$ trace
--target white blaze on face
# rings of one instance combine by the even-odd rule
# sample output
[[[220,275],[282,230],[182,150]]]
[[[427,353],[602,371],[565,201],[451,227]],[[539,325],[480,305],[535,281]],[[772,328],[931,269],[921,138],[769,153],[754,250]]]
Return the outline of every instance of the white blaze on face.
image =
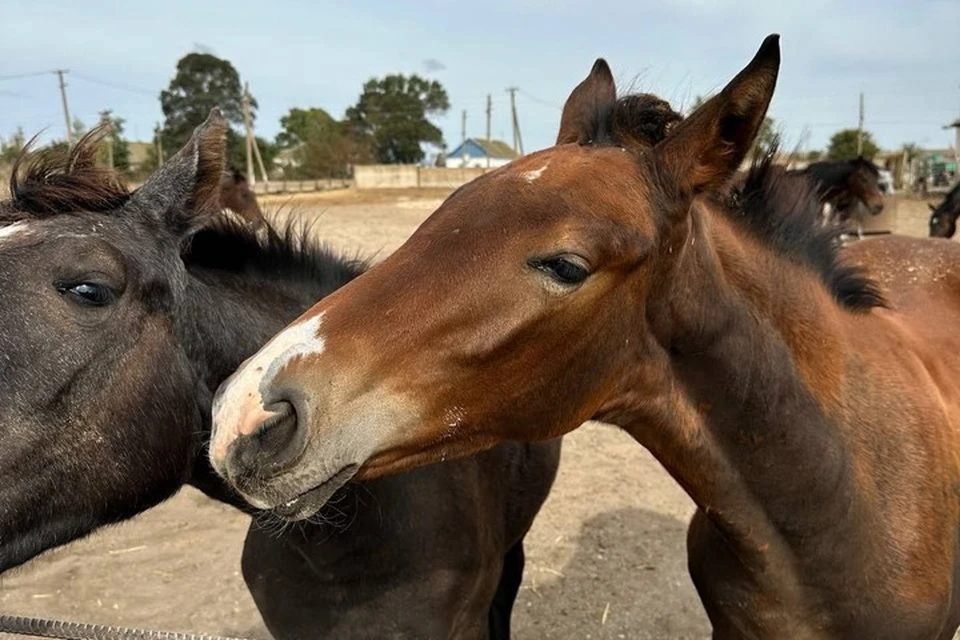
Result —
[[[261,391],[262,386],[269,383],[275,375],[296,358],[323,353],[325,343],[319,333],[324,313],[320,314],[288,327],[275,336],[258,352],[240,366],[224,385],[213,408],[214,434],[210,449],[218,456],[224,456],[227,446],[239,435],[251,433],[263,422],[259,417],[266,411]]]
[[[538,169],[526,171],[521,173],[521,177],[529,183],[532,183],[541,177],[542,175],[549,166],[549,162],[548,162]]]

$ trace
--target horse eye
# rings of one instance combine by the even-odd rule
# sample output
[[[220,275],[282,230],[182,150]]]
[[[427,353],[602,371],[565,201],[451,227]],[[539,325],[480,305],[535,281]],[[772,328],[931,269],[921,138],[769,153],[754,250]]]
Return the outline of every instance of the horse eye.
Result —
[[[559,256],[550,258],[531,261],[531,266],[547,274],[553,279],[561,284],[568,285],[574,285],[579,284],[586,280],[590,273],[587,267],[582,264],[580,258],[573,256]]]
[[[107,287],[100,284],[89,282],[83,282],[72,284],[64,284],[58,285],[57,289],[63,295],[78,303],[83,305],[100,307],[110,305],[114,300],[114,293]]]

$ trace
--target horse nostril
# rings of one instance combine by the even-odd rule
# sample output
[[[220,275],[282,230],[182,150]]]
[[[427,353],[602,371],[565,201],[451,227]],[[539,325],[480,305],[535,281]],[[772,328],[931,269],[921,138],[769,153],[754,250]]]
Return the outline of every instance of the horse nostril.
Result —
[[[232,445],[229,454],[231,465],[239,475],[267,478],[280,474],[299,459],[306,447],[306,430],[301,428],[296,411],[293,405],[285,401],[278,401],[265,408],[271,413],[250,435],[240,436]]]

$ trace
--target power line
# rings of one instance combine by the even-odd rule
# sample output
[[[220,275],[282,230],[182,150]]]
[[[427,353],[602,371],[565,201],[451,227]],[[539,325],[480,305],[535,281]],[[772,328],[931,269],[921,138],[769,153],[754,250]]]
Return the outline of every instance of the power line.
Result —
[[[72,72],[72,76],[78,79],[88,82],[116,89],[138,94],[147,95],[151,97],[156,97],[158,92],[134,86],[100,79],[83,74]]]
[[[562,111],[562,107],[556,104],[546,100],[537,97],[523,90],[518,88],[517,92],[528,99],[539,104],[553,108]]]
[[[4,75],[0,75],[0,81],[13,80],[34,77],[56,73],[55,71],[41,71],[37,72],[25,73],[20,74]]]

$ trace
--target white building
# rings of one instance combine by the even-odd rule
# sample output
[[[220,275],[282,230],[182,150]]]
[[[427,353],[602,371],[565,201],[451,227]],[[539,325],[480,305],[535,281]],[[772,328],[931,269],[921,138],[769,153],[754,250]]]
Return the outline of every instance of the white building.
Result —
[[[508,144],[499,140],[492,140],[469,138],[445,156],[445,163],[447,167],[458,168],[466,167],[495,168],[506,164],[520,156]]]

